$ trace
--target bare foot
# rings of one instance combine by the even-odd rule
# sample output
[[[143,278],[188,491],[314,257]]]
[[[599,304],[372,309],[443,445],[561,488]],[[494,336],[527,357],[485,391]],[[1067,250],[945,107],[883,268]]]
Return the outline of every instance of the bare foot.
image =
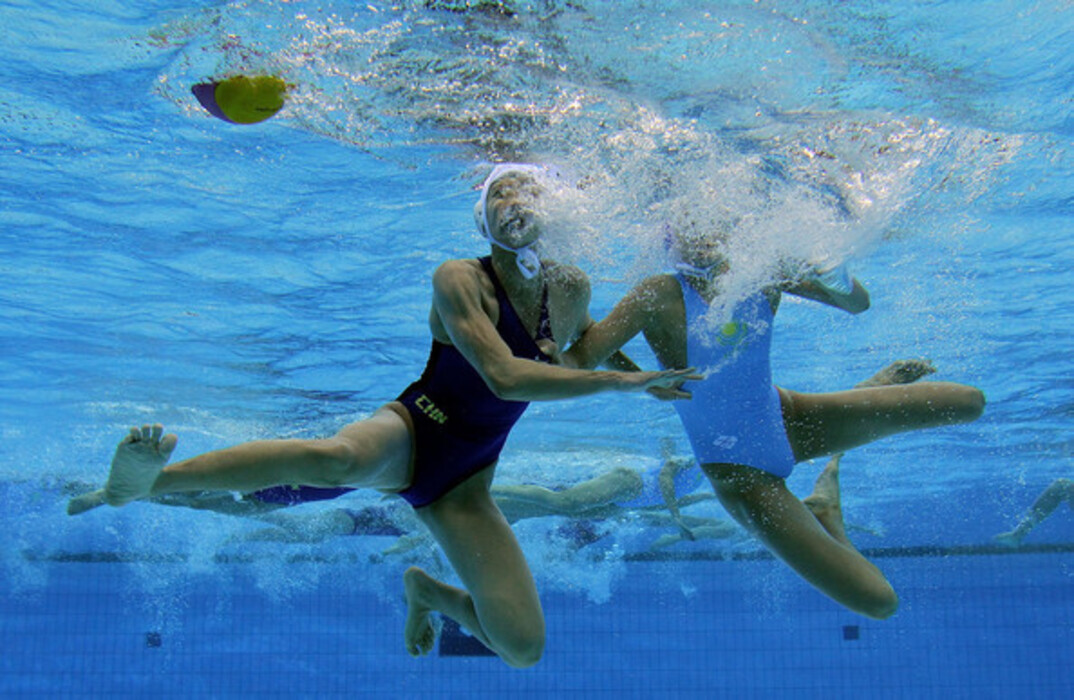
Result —
[[[428,592],[435,583],[424,571],[417,567],[411,567],[404,572],[405,595],[408,607],[408,612],[404,630],[404,639],[408,653],[415,657],[425,655],[431,651],[440,632],[441,626],[440,620],[431,614],[436,611],[428,604]]]
[[[177,443],[177,437],[172,434],[163,435],[163,427],[159,424],[131,428],[129,435],[123,439],[117,448],[111,466],[109,477],[104,488],[104,501],[113,506],[119,506],[148,496],[153,484],[168,460]]]
[[[1022,538],[1016,531],[1006,532],[994,536],[994,541],[998,544],[1006,547],[1013,548],[1020,547]]]
[[[856,385],[857,388],[903,384],[909,384],[937,371],[930,359],[908,359],[894,361],[879,371],[871,377]]]
[[[839,481],[839,465],[842,454],[833,455],[815,483],[813,493],[802,501],[810,510],[827,532],[840,542],[850,544],[845,532],[841,504],[841,499]]]

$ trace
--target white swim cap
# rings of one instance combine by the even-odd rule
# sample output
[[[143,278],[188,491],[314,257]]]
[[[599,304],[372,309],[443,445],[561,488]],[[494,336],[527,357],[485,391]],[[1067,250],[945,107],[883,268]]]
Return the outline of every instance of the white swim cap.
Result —
[[[494,239],[491,234],[491,227],[488,220],[487,199],[489,190],[494,183],[504,176],[514,173],[529,173],[538,178],[549,171],[538,165],[518,163],[503,163],[495,166],[483,183],[477,207],[475,209],[475,222],[480,232],[493,244],[516,254],[516,265],[524,278],[531,279],[539,273],[541,266],[538,253],[533,249],[537,241],[518,249],[511,248]]]

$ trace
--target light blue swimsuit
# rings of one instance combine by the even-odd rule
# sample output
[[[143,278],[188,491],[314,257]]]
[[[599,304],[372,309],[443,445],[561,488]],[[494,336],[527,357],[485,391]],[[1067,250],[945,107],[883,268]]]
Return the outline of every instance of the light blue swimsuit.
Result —
[[[772,382],[770,360],[771,335],[774,316],[770,303],[762,291],[746,298],[734,308],[731,321],[715,332],[699,333],[697,326],[708,307],[697,291],[680,275],[679,280],[685,304],[687,328],[687,364],[708,375],[704,380],[686,383],[683,388],[692,393],[692,399],[672,402],[678,412],[699,463],[723,463],[750,466],[782,478],[788,477],[796,462],[784,427],[778,391]]]

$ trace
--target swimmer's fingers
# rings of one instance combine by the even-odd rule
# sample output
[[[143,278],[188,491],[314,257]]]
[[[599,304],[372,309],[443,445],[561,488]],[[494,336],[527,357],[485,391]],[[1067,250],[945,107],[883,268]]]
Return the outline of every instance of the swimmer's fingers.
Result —
[[[669,386],[679,384],[686,381],[698,381],[704,379],[703,375],[697,373],[696,368],[692,368],[670,370],[666,370],[655,374],[659,374],[659,381],[653,383],[663,386]]]
[[[684,381],[694,381],[702,379],[702,375],[697,374],[694,368],[667,370],[656,372],[649,372],[637,373],[642,380],[640,388],[651,392],[657,388],[672,392],[678,392],[673,396],[668,395],[669,398],[689,398],[689,394],[678,389]]]
[[[665,401],[688,399],[692,398],[692,394],[677,387],[671,387],[653,386],[646,391],[655,398]]]
[[[700,381],[705,379],[705,375],[698,373],[696,366],[679,370],[673,370],[682,381]]]

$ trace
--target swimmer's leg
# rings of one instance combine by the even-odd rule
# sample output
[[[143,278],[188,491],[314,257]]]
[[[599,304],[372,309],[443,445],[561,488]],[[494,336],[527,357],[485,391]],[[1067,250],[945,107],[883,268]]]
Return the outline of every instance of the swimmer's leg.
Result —
[[[404,488],[408,482],[412,440],[409,427],[400,415],[389,409],[380,409],[370,418],[345,426],[332,438],[316,440],[295,439],[253,441],[164,466],[176,442],[175,435],[163,435],[160,425],[134,430],[118,447],[104,496],[111,505],[122,505],[133,500],[173,493],[200,491],[234,491],[246,493],[281,484],[301,484],[320,487],[361,486],[391,490]]]
[[[728,512],[756,536],[777,556],[823,593],[850,609],[868,617],[882,619],[891,616],[898,606],[898,597],[882,573],[856,550],[846,537],[839,508],[838,483],[831,472],[822,476],[812,499],[816,514],[786,488],[784,480],[756,469],[742,466],[706,464],[703,468]]]
[[[1038,525],[1055,511],[1063,501],[1067,501],[1074,510],[1074,481],[1062,477],[1052,482],[1038,497],[1013,531],[996,535],[995,539],[998,543],[1012,547],[1020,545],[1023,539]]]
[[[441,625],[433,615],[440,610],[451,610],[458,613],[458,609],[466,607],[466,592],[436,580],[417,567],[411,567],[404,572],[404,586],[407,605],[407,617],[404,629],[404,641],[408,652],[413,656],[421,656],[429,653],[434,646],[440,632]],[[481,641],[488,646],[487,641]],[[456,615],[449,615],[454,619]]]
[[[535,485],[492,486],[492,495],[502,506],[515,502],[535,507],[550,515],[577,515],[599,507],[622,501],[628,501],[638,497],[644,488],[642,477],[634,470],[623,467],[618,467],[562,490],[553,490]]]
[[[521,668],[535,665],[542,657],[545,640],[545,623],[534,580],[513,532],[489,493],[487,484],[492,472],[488,469],[475,475],[434,503],[416,511],[435,537],[464,585],[465,590],[444,584],[413,568],[406,576],[408,600],[411,606],[406,625],[406,645],[413,655],[431,647],[429,617],[434,610],[454,619],[510,666]]]
[[[838,541],[848,546],[852,546],[847,536],[841,506],[841,494],[839,482],[839,471],[842,454],[838,453],[831,458],[815,482],[813,493],[804,499],[803,503],[817,519],[827,532]]]
[[[974,387],[948,382],[926,382],[917,384],[872,387],[829,393],[809,394],[780,389],[785,426],[796,460],[801,461],[845,451],[890,435],[913,430],[971,422],[982,415],[985,402],[983,393]]]

